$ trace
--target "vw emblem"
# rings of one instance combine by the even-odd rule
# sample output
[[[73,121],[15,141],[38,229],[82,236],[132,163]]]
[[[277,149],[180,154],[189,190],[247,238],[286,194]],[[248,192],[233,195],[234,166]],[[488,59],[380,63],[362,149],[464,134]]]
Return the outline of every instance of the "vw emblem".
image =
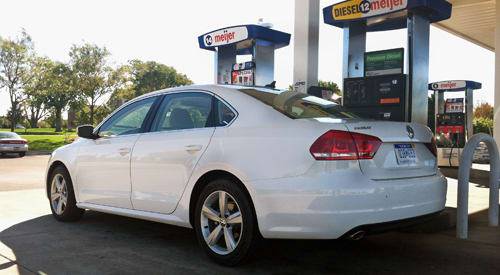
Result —
[[[212,37],[211,35],[207,35],[205,38],[205,42],[207,46],[208,44],[208,46],[212,45],[213,42]]]
[[[415,134],[414,135],[414,131],[413,128],[408,125],[406,126],[408,127],[406,127],[408,135],[410,139],[413,139]]]

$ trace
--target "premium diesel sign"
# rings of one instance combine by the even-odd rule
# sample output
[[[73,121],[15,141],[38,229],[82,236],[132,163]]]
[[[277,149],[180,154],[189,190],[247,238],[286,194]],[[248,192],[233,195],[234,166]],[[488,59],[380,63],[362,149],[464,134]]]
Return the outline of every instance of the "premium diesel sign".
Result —
[[[402,74],[404,66],[404,48],[399,48],[395,49],[386,50],[382,51],[370,52],[365,53],[365,76],[389,75],[392,74]]]
[[[348,0],[334,5],[332,10],[333,18],[338,21],[359,19],[364,18],[390,13],[406,9],[408,0]]]

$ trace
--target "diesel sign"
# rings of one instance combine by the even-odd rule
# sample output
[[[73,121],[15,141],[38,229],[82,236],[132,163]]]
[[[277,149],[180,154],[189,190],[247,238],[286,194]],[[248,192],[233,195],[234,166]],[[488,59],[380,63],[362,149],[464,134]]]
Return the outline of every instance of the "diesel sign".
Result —
[[[334,4],[332,12],[335,20],[347,20],[358,19],[391,13],[397,11],[405,9],[407,6],[407,0],[348,0],[335,5]]]

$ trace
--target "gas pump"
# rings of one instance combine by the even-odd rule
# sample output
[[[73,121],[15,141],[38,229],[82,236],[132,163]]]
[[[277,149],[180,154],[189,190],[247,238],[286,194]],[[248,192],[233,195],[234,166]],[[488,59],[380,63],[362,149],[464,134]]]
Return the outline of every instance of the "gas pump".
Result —
[[[204,34],[198,37],[199,46],[203,49],[214,51],[215,57],[215,83],[220,84],[231,84],[247,86],[265,86],[274,82],[274,52],[278,49],[287,46],[290,41],[290,34],[272,29],[267,25],[241,25],[239,26],[227,27]],[[237,57],[242,55],[251,55],[251,61],[241,63],[237,63]]]
[[[439,166],[446,166],[455,167],[459,166],[459,160],[466,142],[473,136],[473,90],[481,89],[482,84],[477,82],[461,80],[453,80],[433,83],[429,84],[428,89],[434,91],[435,101],[435,133],[438,150],[437,158]],[[462,97],[445,98],[445,94],[450,93],[456,93],[459,92],[465,92]]]
[[[448,2],[443,0],[348,0],[323,8],[324,23],[343,29],[344,34],[343,65],[343,106],[361,117],[395,121],[412,122],[427,124],[427,90],[429,63],[429,40],[430,24],[450,18],[452,5]],[[366,52],[366,40],[368,32],[373,32],[393,30],[407,28],[408,43],[406,53],[403,48],[372,52]]]
[[[231,84],[237,85],[248,86],[254,86],[255,64],[255,63],[251,61],[251,62],[238,63],[233,65],[231,81]]]

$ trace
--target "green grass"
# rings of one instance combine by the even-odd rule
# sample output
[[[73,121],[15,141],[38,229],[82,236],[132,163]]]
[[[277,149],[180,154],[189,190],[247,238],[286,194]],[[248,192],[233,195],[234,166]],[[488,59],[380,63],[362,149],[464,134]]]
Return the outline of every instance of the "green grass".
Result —
[[[68,144],[72,142],[76,136],[73,134],[63,135],[65,134],[53,135],[37,135],[32,134],[28,135],[22,135],[20,136],[28,141],[29,149],[31,151],[52,151],[64,145]]]
[[[15,132],[28,141],[29,149],[31,151],[46,151],[50,152],[64,145],[71,143],[76,137],[76,133],[73,131],[55,132],[55,128],[34,128],[32,129],[16,129]],[[10,129],[6,129],[0,128],[0,132],[5,131],[9,133]]]
[[[55,128],[32,128],[28,129],[15,129],[15,132],[20,135],[60,135],[65,133],[72,133],[75,131],[73,130],[69,131],[69,132],[64,129],[63,130],[62,132],[55,132]],[[0,128],[0,131],[10,131],[10,129],[6,128]]]

